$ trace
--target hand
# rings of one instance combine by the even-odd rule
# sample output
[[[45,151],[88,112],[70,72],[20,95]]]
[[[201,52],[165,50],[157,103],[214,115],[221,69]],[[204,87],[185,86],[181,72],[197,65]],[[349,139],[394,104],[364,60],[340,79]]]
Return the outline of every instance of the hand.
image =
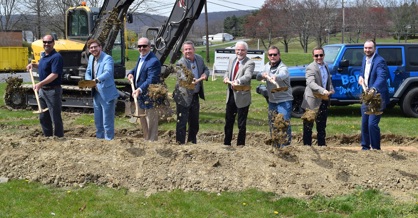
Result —
[[[131,81],[133,80],[133,74],[128,74],[127,79]]]
[[[136,98],[141,94],[141,90],[139,88],[137,89],[136,90],[132,92],[132,95],[135,99]]]
[[[361,85],[365,84],[364,83],[364,81],[363,77],[360,76],[358,80],[358,84]]]
[[[38,83],[33,86],[33,90],[37,92],[41,89],[43,85],[40,83]]]
[[[330,91],[326,90],[324,90],[323,95],[329,96],[331,93]]]
[[[229,78],[225,77],[223,81],[226,85],[227,84],[230,82]]]

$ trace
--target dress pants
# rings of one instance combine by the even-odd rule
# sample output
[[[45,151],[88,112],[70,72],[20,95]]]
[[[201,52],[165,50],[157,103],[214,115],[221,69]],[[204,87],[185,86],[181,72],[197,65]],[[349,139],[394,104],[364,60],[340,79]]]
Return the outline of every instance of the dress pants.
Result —
[[[62,108],[62,90],[61,86],[57,86],[51,89],[41,88],[39,92],[40,104],[42,108],[48,108],[48,110],[42,113],[40,113],[39,117],[44,136],[50,137],[51,136],[63,137],[64,135],[63,123],[61,114]]]
[[[362,150],[370,150],[371,148],[376,150],[380,150],[381,149],[380,144],[380,140],[381,136],[380,133],[380,129],[378,125],[380,121],[381,117],[381,115],[368,115],[364,113],[367,111],[367,106],[364,104],[362,104],[361,109],[362,118],[361,127],[361,142]]]
[[[230,92],[228,101],[226,105],[225,124],[224,130],[225,136],[224,141],[224,145],[231,145],[231,143],[233,132],[233,128],[235,120],[236,115],[238,114],[238,127],[239,133],[238,131],[237,145],[239,146],[243,146],[245,145],[246,133],[246,124],[249,108],[249,106],[248,106],[241,108],[237,108],[234,98],[233,92],[230,88],[229,90]]]
[[[315,121],[316,125],[317,135],[317,140],[318,146],[326,146],[326,140],[325,142],[326,134],[326,125],[328,113],[328,101],[323,100],[318,110],[318,113]],[[311,122],[303,121],[303,144],[311,146],[312,144],[312,136],[313,122]]]
[[[158,112],[154,107],[149,109],[146,109],[138,108],[139,114],[145,114],[148,126],[148,138],[144,140],[155,141],[159,140],[158,139],[158,124],[159,120],[158,116]]]
[[[176,141],[180,144],[185,144],[186,134],[186,127],[188,123],[188,133],[187,142],[191,142],[196,145],[197,141],[197,134],[199,130],[199,112],[200,110],[199,97],[197,93],[194,95],[190,106],[186,107],[176,103],[177,112],[176,135]]]
[[[114,137],[114,123],[115,117],[116,99],[112,100],[106,103],[98,92],[95,92],[93,97],[94,101],[94,120],[96,128],[96,137],[101,139],[112,140]]]

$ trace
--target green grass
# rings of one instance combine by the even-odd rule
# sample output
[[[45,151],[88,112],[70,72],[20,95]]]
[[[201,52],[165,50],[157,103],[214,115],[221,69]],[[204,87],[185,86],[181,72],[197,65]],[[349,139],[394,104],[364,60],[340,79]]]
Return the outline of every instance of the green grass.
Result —
[[[126,218],[133,217],[211,217],[215,218],[220,217],[298,217],[303,218],[322,217],[351,217],[355,218],[372,217],[392,218],[401,217],[416,217],[418,213],[418,204],[397,202],[380,192],[373,190],[366,190],[358,189],[353,194],[331,198],[317,195],[310,200],[306,200],[280,196],[274,193],[262,192],[252,189],[241,192],[208,193],[204,192],[184,192],[180,190],[169,192],[159,192],[148,197],[141,192],[133,193],[123,189],[117,190],[93,185],[89,185],[82,188],[54,188],[21,180],[0,184],[0,217],[122,217]]]

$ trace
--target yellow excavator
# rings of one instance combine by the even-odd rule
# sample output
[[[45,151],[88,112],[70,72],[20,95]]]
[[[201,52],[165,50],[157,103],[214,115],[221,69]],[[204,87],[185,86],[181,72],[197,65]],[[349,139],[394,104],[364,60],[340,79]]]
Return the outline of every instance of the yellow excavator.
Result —
[[[103,51],[112,56],[114,60],[114,73],[115,79],[122,79],[126,77],[125,58],[126,47],[124,34],[124,25],[125,21],[132,22],[132,17],[127,13],[130,6],[135,0],[105,0],[101,8],[90,7],[84,2],[78,6],[69,8],[66,13],[66,34],[64,39],[59,39],[55,37],[55,44],[54,48],[63,56],[64,62],[64,69],[62,77],[62,85],[63,91],[62,106],[68,108],[93,108],[93,102],[90,91],[85,89],[80,89],[77,85],[78,82],[84,79],[89,54],[86,43],[90,39],[99,39],[103,44]],[[170,15],[166,21],[161,27],[155,28],[150,28],[147,32],[154,37],[151,41],[153,42],[153,51],[163,64],[168,57],[173,65],[178,58],[179,60],[181,46],[188,34],[195,20],[197,20],[205,4],[205,0],[176,0]],[[36,99],[31,84],[23,84],[14,84],[10,87],[6,88],[5,102],[8,107],[16,109],[37,105]],[[127,107],[133,99],[131,97],[131,88],[128,80],[115,80],[118,88],[119,95],[119,99],[117,107]],[[32,45],[34,56],[33,62],[37,63],[42,56],[43,50],[43,45],[42,40],[36,40]],[[165,78],[171,73],[167,70],[166,72],[162,72],[162,77]],[[37,73],[33,72],[36,79]]]

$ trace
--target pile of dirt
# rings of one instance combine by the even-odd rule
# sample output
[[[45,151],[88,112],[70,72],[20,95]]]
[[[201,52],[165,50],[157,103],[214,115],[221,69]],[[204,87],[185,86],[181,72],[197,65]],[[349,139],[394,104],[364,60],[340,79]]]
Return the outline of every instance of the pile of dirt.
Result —
[[[131,191],[144,191],[147,195],[160,191],[179,189],[187,191],[205,191],[212,192],[237,191],[253,188],[264,191],[274,192],[282,196],[309,198],[317,194],[328,196],[347,194],[360,187],[378,189],[399,199],[414,202],[418,193],[418,147],[417,139],[388,135],[382,137],[382,151],[361,151],[359,145],[359,136],[350,136],[340,135],[327,138],[328,147],[301,146],[301,135],[294,135],[291,146],[280,149],[274,148],[266,144],[270,139],[269,133],[259,132],[248,132],[246,147],[223,146],[223,132],[200,132],[198,136],[198,144],[176,145],[174,130],[160,132],[158,142],[147,142],[142,139],[142,132],[138,129],[117,129],[115,141],[96,140],[94,128],[67,124],[66,138],[47,138],[43,137],[39,126],[32,127],[22,126],[17,133],[9,134],[5,133],[10,127],[3,125],[0,129],[3,133],[0,139],[0,177],[6,177],[10,179],[26,179],[60,187],[72,186],[83,187],[87,182],[115,188],[126,188]],[[66,120],[76,116],[65,112]]]

